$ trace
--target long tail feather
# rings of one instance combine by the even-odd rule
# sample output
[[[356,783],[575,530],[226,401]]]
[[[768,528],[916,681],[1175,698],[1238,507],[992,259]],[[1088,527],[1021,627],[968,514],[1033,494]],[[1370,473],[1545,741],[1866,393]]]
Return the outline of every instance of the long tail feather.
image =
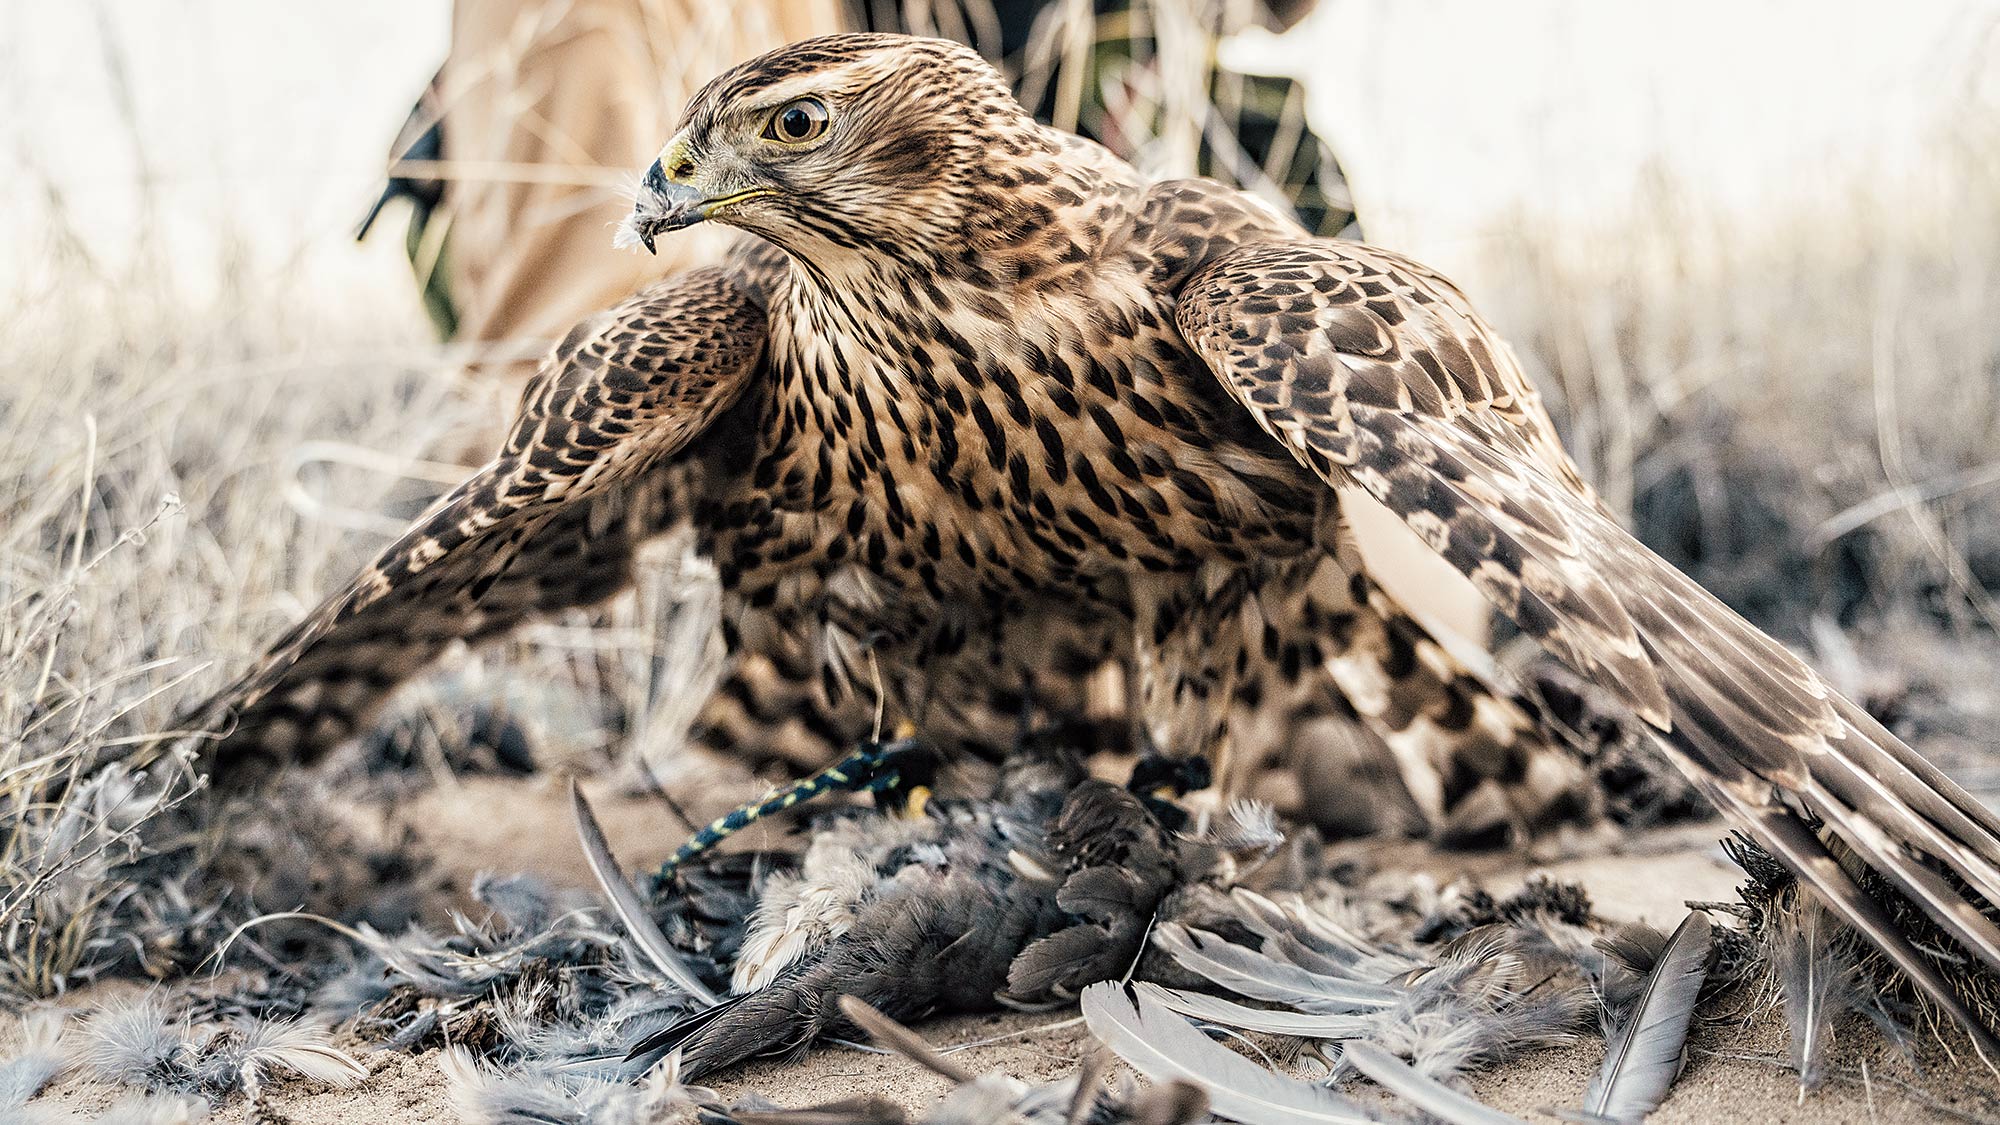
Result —
[[[719,998],[701,982],[694,972],[679,955],[647,911],[613,855],[601,827],[576,781],[571,779],[570,790],[572,812],[587,860],[634,943],[667,979],[705,1005],[715,1005]]]

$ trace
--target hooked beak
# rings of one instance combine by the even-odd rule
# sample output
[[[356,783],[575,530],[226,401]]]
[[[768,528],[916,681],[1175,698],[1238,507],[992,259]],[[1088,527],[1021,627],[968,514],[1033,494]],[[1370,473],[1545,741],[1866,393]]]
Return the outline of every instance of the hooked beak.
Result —
[[[656,159],[646,172],[632,213],[627,219],[619,241],[626,246],[636,241],[650,253],[656,253],[655,240],[658,235],[688,227],[707,219],[710,206],[714,203],[693,187],[668,180],[660,160]]]

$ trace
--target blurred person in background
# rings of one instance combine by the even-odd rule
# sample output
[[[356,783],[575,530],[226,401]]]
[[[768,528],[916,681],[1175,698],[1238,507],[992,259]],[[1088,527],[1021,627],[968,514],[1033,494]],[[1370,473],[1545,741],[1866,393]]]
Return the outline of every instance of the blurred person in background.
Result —
[[[473,467],[497,449],[539,357],[575,323],[659,278],[708,260],[719,251],[722,231],[697,230],[662,245],[657,258],[612,249],[610,231],[630,206],[630,187],[706,77],[781,44],[846,29],[953,37],[978,49],[1010,76],[1022,101],[1045,121],[1096,139],[1150,174],[1209,176],[1256,192],[1320,235],[1362,236],[1335,155],[1305,126],[1302,90],[1289,79],[1233,74],[1216,63],[1217,44],[1250,26],[1282,31],[1311,10],[1311,0],[1223,3],[1183,0],[749,0],[726,6],[683,0],[456,0],[449,55],[394,142],[388,188],[361,225],[364,237],[390,201],[409,201],[408,251],[427,311],[442,337],[462,349],[466,359],[450,373],[477,408],[438,454]],[[1310,705],[1261,732],[1272,749],[1256,793],[1337,833],[1426,829],[1384,748],[1353,723]],[[764,654],[741,654],[692,734],[696,741],[757,766],[810,770],[868,732],[866,706],[825,707],[804,684],[787,688]],[[1384,513],[1379,528],[1363,525],[1363,546],[1396,559],[1376,572],[1414,575],[1422,591],[1401,593],[1447,627],[1479,642],[1487,636],[1485,603]],[[1091,716],[1122,722],[1123,675],[1113,666],[1090,678],[1085,694]],[[802,722],[775,716],[818,711]]]
[[[478,408],[475,423],[440,452],[468,465],[482,464],[495,449],[540,358],[574,323],[661,277],[705,260],[716,250],[716,239],[689,241],[654,258],[613,250],[609,233],[629,205],[634,171],[645,166],[702,81],[739,60],[795,40],[841,30],[839,0],[762,0],[725,6],[682,0],[455,0],[449,55],[397,138],[388,192],[363,224],[364,236],[385,202],[400,196],[413,203],[407,243],[427,311],[444,340],[467,347],[468,359],[454,374]]]

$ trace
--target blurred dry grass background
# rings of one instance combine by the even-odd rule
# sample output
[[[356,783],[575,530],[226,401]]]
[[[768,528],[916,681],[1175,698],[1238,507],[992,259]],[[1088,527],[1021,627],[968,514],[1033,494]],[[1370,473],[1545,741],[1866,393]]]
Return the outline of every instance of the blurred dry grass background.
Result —
[[[40,197],[27,280],[0,305],[0,934],[0,992],[43,996],[108,966],[163,968],[130,933],[140,915],[191,926],[201,899],[164,906],[148,862],[175,849],[202,855],[199,828],[166,813],[191,787],[177,771],[80,783],[98,752],[163,726],[343,578],[446,473],[414,459],[455,421],[441,350],[408,319],[383,318],[381,293],[341,301],[300,265],[271,267],[267,231],[219,227],[212,261],[193,261],[145,238],[107,258],[88,209],[52,190]],[[1825,206],[1744,220],[1711,212],[1698,185],[1663,170],[1630,209],[1585,229],[1548,229],[1540,217],[1496,215],[1473,289],[1538,374],[1584,468],[1655,547],[1824,665],[1854,692],[1907,719],[1904,729],[1992,788],[2000,583],[2000,119],[1971,111],[1932,140],[1928,181],[1877,193],[1864,184]],[[1200,27],[1215,13],[1189,0],[1152,0],[1163,61],[1137,99],[1097,105],[1161,174],[1191,167],[1196,136],[1222,128]],[[561,623],[538,631],[501,658],[603,691],[611,714],[644,714],[676,675],[652,622],[671,616],[673,594],[661,586],[594,632]],[[1076,86],[1094,65],[1094,42],[1050,22],[1031,50],[1024,82],[1053,91],[1060,115],[1094,112]],[[577,742],[616,740],[595,711],[572,724]],[[938,5],[932,19],[978,25],[977,4]],[[125,141],[143,166],[147,133],[130,117]],[[1283,129],[1299,130],[1303,106],[1279,106]],[[188,285],[190,271],[223,279],[219,286]]]
[[[1781,639],[1803,649],[1848,692],[1885,712],[1936,756],[1978,775],[1967,779],[1992,792],[1993,723],[2000,718],[2000,645],[2000,340],[1991,317],[2000,247],[2000,118],[1968,113],[1925,140],[1933,177],[1921,183],[1858,185],[1823,202],[1748,220],[1705,213],[1689,185],[1656,176],[1628,214],[1593,231],[1552,233],[1530,222],[1510,228],[1491,245],[1477,294],[1529,363],[1585,472],[1647,543]]]

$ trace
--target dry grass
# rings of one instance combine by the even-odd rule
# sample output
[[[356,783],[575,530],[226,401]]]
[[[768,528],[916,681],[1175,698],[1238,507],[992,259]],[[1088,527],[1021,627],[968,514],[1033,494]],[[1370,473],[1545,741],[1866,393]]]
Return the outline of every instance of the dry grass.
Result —
[[[307,300],[286,277],[243,279],[205,298],[188,298],[156,247],[140,246],[128,266],[112,268],[93,257],[61,208],[49,207],[45,287],[8,302],[0,336],[0,931],[6,935],[0,990],[49,994],[103,965],[147,960],[106,926],[110,917],[139,907],[118,872],[163,845],[145,826],[189,795],[190,780],[173,768],[84,779],[93,761],[167,722],[350,569],[371,542],[328,520],[302,517],[289,490],[372,513],[394,480],[291,460],[307,439],[332,436],[375,449],[414,450],[451,417],[446,387],[429,375],[434,349]],[[224,261],[222,276],[243,278],[240,267]]]
[[[2000,253],[2000,223],[1986,203],[2000,184],[1988,149],[1957,136],[1938,143],[1938,186],[1883,196],[1859,195],[1756,225],[1717,223],[1666,184],[1622,227],[1559,241],[1517,236],[1494,251],[1508,282],[1492,286],[1498,317],[1535,369],[1585,471],[1650,544],[1765,626],[1792,641],[1917,618],[1961,636],[1991,635],[2000,617],[2000,369],[2000,338],[1989,316]]]

